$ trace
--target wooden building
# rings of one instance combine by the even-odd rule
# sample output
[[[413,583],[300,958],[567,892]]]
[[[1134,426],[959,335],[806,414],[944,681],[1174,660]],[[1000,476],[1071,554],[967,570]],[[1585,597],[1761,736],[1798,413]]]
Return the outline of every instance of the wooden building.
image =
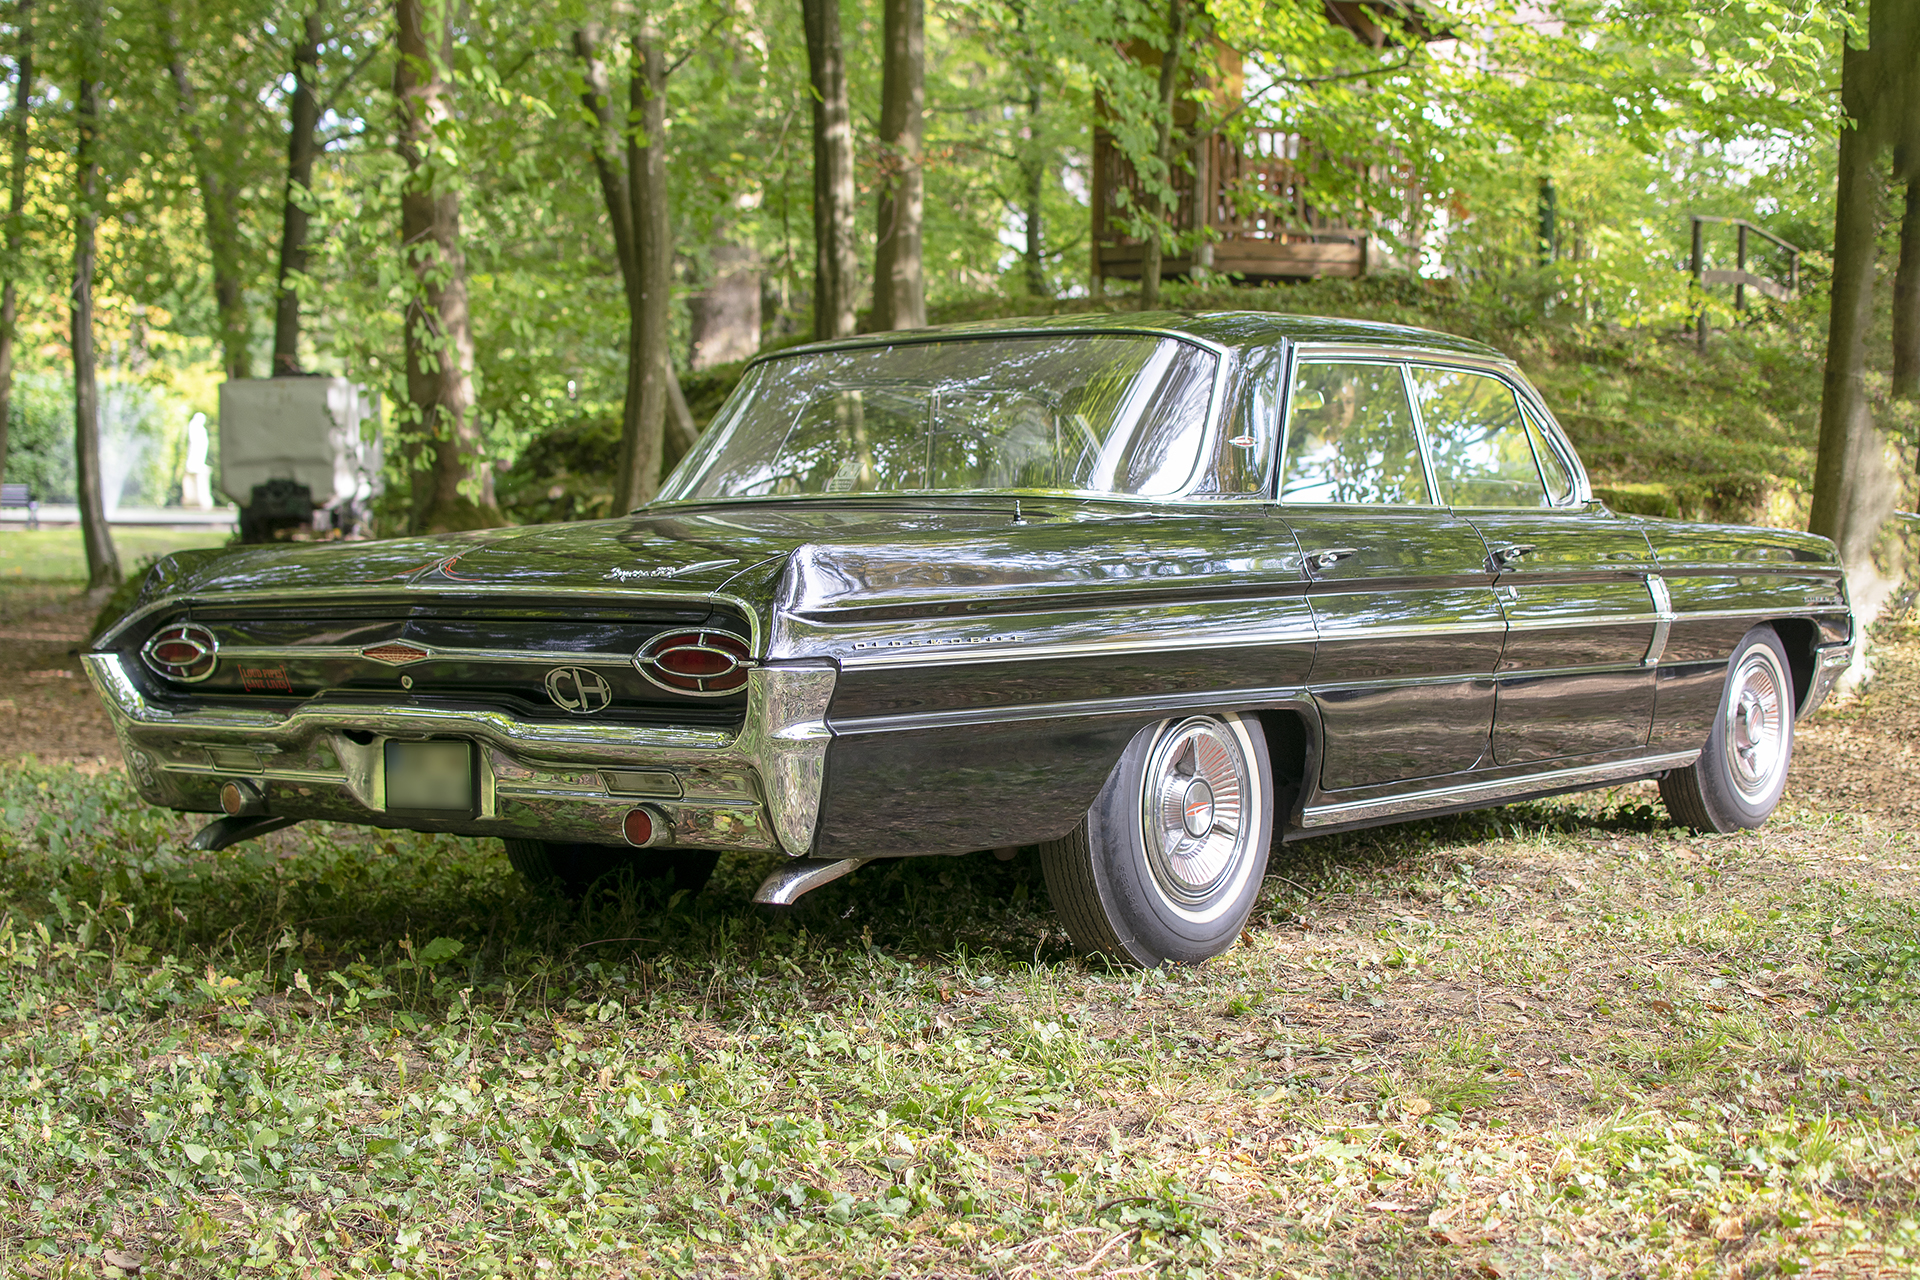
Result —
[[[1209,121],[1225,119],[1245,100],[1241,55],[1216,41],[1212,52],[1218,85],[1202,81],[1198,95],[1183,91],[1175,109],[1176,158],[1171,182],[1178,199],[1170,218],[1176,242],[1194,243],[1195,249],[1168,247],[1161,266],[1165,278],[1189,277],[1196,266],[1259,283],[1329,276],[1358,277],[1381,264],[1381,247],[1366,226],[1350,225],[1317,204],[1312,187],[1313,174],[1339,162],[1299,134],[1268,128],[1243,129],[1238,138],[1218,129],[1201,132],[1195,96],[1207,99]],[[1092,276],[1096,286],[1105,278],[1139,279],[1145,246],[1124,231],[1127,207],[1140,207],[1146,200],[1131,162],[1098,120],[1106,111],[1098,105],[1093,144],[1091,207]],[[1400,20],[1396,30],[1431,39],[1406,0],[1325,0],[1328,22],[1352,32],[1359,41],[1380,49],[1393,38],[1374,11],[1389,10]],[[1141,41],[1127,51],[1142,66],[1159,66],[1160,52]]]

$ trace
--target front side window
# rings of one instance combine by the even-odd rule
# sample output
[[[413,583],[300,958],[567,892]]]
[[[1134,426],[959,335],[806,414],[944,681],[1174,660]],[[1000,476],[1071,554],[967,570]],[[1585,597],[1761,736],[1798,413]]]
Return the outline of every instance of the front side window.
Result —
[[[768,360],[754,367],[703,441],[662,488],[662,501],[795,495],[1048,490],[1139,496],[1172,496],[1191,485],[1206,440],[1217,358],[1187,342],[1146,334],[1001,336],[856,348]]]
[[[1526,417],[1511,386],[1497,377],[1465,370],[1414,367],[1411,375],[1432,457],[1441,502],[1457,507],[1540,507],[1550,503]]]
[[[1280,501],[1294,503],[1425,504],[1430,501],[1417,431],[1400,364],[1306,362],[1297,367],[1289,403],[1284,458],[1279,493]]]

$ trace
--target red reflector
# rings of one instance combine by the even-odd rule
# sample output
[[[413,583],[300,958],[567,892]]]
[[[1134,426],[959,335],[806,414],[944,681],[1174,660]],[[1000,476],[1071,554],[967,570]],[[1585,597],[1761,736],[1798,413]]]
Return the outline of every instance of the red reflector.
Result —
[[[738,661],[730,654],[703,648],[674,648],[661,653],[658,660],[660,667],[674,674],[693,678],[723,675],[734,669]]]
[[[651,814],[645,808],[635,808],[627,813],[624,820],[624,833],[630,844],[637,846],[645,846],[651,843],[654,833],[654,822]]]
[[[190,665],[205,655],[198,646],[184,641],[175,640],[161,643],[153,647],[152,654],[156,661],[170,665]]]

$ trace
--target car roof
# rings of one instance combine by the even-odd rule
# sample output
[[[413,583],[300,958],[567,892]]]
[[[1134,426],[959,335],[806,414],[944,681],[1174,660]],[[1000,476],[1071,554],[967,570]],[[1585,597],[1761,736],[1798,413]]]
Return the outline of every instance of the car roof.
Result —
[[[1267,345],[1280,340],[1398,348],[1412,347],[1484,358],[1508,359],[1505,354],[1483,343],[1438,331],[1402,325],[1319,316],[1253,311],[1158,311],[1150,312],[1092,313],[1008,318],[958,323],[914,330],[864,334],[837,340],[804,344],[764,354],[759,359],[863,347],[902,341],[920,341],[947,336],[973,338],[1063,331],[1084,332],[1147,332],[1186,336],[1231,348]]]

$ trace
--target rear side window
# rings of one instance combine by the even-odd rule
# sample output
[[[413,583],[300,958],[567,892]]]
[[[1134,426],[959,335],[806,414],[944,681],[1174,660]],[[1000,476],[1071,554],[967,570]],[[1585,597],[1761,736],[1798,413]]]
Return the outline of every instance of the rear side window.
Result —
[[[1297,367],[1290,397],[1279,496],[1282,502],[1409,505],[1430,503],[1430,499],[1413,414],[1401,365],[1348,362],[1305,362]]]
[[[1434,475],[1441,502],[1456,507],[1538,507],[1550,504],[1526,418],[1511,386],[1494,376],[1462,370],[1414,367],[1411,376],[1433,460]]]
[[[1550,502],[1557,505],[1570,501],[1574,492],[1574,480],[1564,462],[1551,446],[1543,426],[1532,410],[1527,410],[1526,417],[1529,437],[1541,467]]]

